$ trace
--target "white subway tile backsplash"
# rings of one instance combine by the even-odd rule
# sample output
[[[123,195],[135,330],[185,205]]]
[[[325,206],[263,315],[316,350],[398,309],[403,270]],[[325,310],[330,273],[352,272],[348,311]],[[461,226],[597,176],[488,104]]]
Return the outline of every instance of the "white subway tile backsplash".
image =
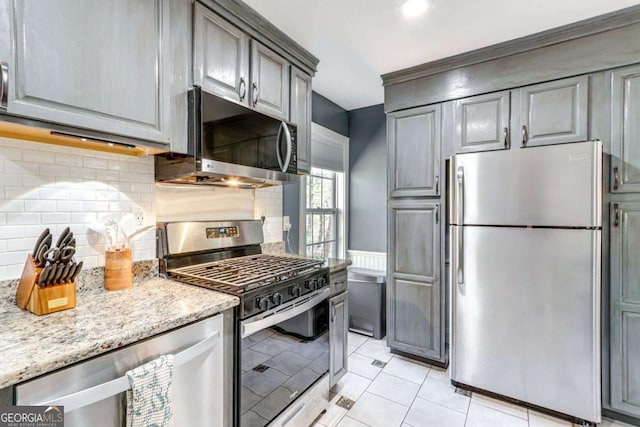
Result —
[[[84,168],[100,169],[107,169],[108,161],[104,159],[100,158],[90,157],[84,157],[82,161],[82,164]]]
[[[75,167],[77,168],[72,168],[71,167],[69,176],[72,177],[86,179],[96,179],[96,171],[95,169],[91,169],[80,167]]]
[[[7,225],[23,225],[40,224],[40,213],[13,213],[9,212],[5,215],[7,215]]]
[[[16,199],[21,199],[23,200],[28,199],[35,200],[39,199],[39,195],[37,191],[30,191],[22,186],[20,187],[5,187],[4,191],[5,199],[9,200]],[[12,182],[11,184],[16,184]]]
[[[41,213],[41,224],[66,224],[70,223],[71,218],[70,213],[60,212],[53,213]]]
[[[68,166],[78,166],[79,162],[79,160],[78,156],[55,153],[55,162],[57,165]]]
[[[129,212],[132,210],[133,204],[130,202],[109,202],[109,211],[114,212]]]
[[[24,202],[21,200],[8,200],[3,203],[2,210],[5,212],[24,212]]]
[[[144,173],[144,174],[153,173],[153,165],[149,164],[137,163],[131,163],[129,166],[131,172]]]
[[[24,161],[37,163],[42,164],[55,164],[55,158],[50,153],[37,151],[26,150],[22,152],[22,158]]]
[[[84,210],[84,205],[83,201],[56,201],[56,210],[59,212],[79,212]]]
[[[9,239],[5,241],[5,248],[2,252],[26,251],[28,252],[32,250],[35,243],[36,239],[29,239],[23,238],[21,239]]]
[[[0,212],[0,225],[2,225],[6,224],[6,214],[4,212]]]
[[[69,192],[62,188],[58,188],[54,186],[46,186],[39,189],[39,198],[42,200],[69,200],[70,197]]]
[[[126,161],[114,160],[109,160],[108,163],[108,169],[112,171],[124,172],[128,172],[130,169],[129,163],[125,162]],[[152,171],[146,171],[146,173],[150,173]]]
[[[96,172],[96,179],[102,181],[116,181],[120,179],[120,174],[118,171],[104,170],[99,170],[97,171]]]
[[[12,161],[8,162],[5,162],[5,173],[12,174],[21,175],[38,174],[39,166],[37,163],[32,163],[20,161]]]
[[[5,266],[24,264],[28,252],[22,251],[12,252],[6,251],[8,252],[0,253],[0,265],[7,265]]]
[[[22,160],[22,151],[18,149],[14,148],[7,147],[3,147],[2,150],[2,156],[7,162],[9,161]]]
[[[10,225],[12,226],[6,226],[2,225],[4,226],[0,226],[0,239],[19,238],[24,237],[24,228],[17,226]]]
[[[70,173],[71,167],[67,166],[51,165],[47,165],[39,164],[39,176],[64,177],[69,177]]]

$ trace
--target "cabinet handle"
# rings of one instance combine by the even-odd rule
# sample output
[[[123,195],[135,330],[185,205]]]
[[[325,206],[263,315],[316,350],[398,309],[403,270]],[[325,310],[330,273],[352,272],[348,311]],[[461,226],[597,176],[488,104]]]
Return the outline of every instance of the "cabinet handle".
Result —
[[[436,206],[435,209],[435,220],[436,224],[439,224],[439,206]]]
[[[438,194],[439,194],[439,177],[437,174],[435,177],[435,193]]]
[[[619,188],[620,179],[619,174],[619,167],[617,166],[613,168],[614,182],[613,188],[614,190],[618,190]]]
[[[526,145],[528,141],[528,134],[527,127],[528,126],[524,125],[522,127],[522,147],[526,147]]]
[[[246,95],[246,83],[243,77],[241,77],[239,83],[238,92],[240,100],[241,101],[243,101]]]
[[[254,82],[252,85],[253,106],[254,107],[257,105],[259,93],[257,84]]]
[[[0,108],[7,109],[8,103],[8,64],[5,62],[1,62],[0,65],[1,80],[0,87]]]
[[[335,320],[336,310],[335,305],[331,305],[331,322],[333,323]]]
[[[620,211],[619,206],[616,202],[613,206],[614,206],[614,227],[619,227],[620,223]]]
[[[507,150],[509,147],[509,129],[508,127],[504,127],[503,130],[503,138],[504,146]]]

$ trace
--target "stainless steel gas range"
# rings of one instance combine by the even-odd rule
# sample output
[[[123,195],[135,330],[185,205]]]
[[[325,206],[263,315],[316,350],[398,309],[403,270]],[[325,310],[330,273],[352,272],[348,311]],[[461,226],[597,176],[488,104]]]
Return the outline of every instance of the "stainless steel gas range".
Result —
[[[171,222],[158,224],[158,246],[161,273],[174,280],[235,295],[240,298],[240,305],[236,308],[237,330],[235,385],[237,384],[235,425],[244,427],[281,426],[308,426],[328,404],[329,384],[329,271],[323,261],[285,255],[262,255],[260,245],[263,241],[262,223],[255,220],[238,221],[225,221]]]

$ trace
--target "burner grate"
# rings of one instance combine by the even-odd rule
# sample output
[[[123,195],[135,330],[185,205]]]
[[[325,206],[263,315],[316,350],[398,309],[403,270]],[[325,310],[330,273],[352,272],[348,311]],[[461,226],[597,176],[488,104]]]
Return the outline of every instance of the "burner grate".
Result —
[[[258,254],[254,255],[227,259],[173,269],[169,271],[171,275],[191,284],[211,288],[214,283],[217,289],[237,294],[240,294],[249,289],[282,281],[296,276],[301,273],[317,269],[325,262],[321,261],[295,257]]]

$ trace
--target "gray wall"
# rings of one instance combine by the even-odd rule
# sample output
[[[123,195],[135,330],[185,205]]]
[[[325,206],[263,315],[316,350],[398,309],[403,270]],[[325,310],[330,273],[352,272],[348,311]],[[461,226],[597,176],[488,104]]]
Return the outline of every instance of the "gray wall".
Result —
[[[349,136],[349,116],[348,112],[323,96],[313,91],[312,98],[312,121],[322,126],[341,134],[345,136]],[[299,229],[299,184],[285,184],[283,190],[283,216],[289,216],[292,227],[289,238],[291,252],[287,246],[287,252],[299,253]],[[283,233],[283,238],[286,238],[286,233]]]
[[[349,181],[349,249],[356,250],[379,252],[386,252],[387,172],[386,118],[383,103],[382,104],[349,111],[349,164],[350,168]]]
[[[324,127],[339,133],[344,136],[349,136],[349,116],[348,112],[333,102],[314,91],[312,95],[312,122],[316,123]]]

